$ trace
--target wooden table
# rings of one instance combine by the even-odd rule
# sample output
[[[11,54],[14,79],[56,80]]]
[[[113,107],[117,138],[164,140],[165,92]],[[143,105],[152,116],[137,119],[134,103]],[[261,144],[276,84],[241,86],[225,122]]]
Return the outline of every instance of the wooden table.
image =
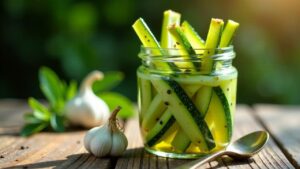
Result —
[[[23,138],[18,135],[19,130],[23,123],[22,114],[29,110],[24,101],[20,100],[0,100],[0,168],[71,168],[115,168],[119,169],[152,168],[173,168],[190,160],[182,160],[158,157],[147,153],[143,150],[143,145],[139,133],[138,123],[136,118],[127,121],[125,125],[125,133],[129,140],[128,148],[121,158],[97,158],[87,153],[83,146],[82,140],[86,131],[76,131],[61,133],[57,133],[45,132],[34,135],[28,138]],[[265,149],[250,159],[245,161],[234,161],[228,157],[224,157],[209,163],[200,168],[300,168],[300,107],[292,106],[264,105],[256,105],[251,107],[243,105],[239,105],[236,112],[234,138],[236,138],[246,133],[257,130],[266,130],[271,133],[271,137]]]

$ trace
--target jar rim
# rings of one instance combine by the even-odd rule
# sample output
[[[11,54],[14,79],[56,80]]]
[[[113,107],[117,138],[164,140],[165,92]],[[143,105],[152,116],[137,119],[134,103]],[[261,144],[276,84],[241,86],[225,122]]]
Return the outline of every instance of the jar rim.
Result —
[[[232,45],[225,47],[209,48],[204,48],[206,47],[200,48],[193,48],[194,51],[201,50],[225,50],[223,51],[227,50],[225,51],[229,50],[233,50],[234,48],[234,46]],[[142,49],[157,50],[171,50],[178,51],[183,49],[174,48],[170,48],[154,47],[144,47],[144,45],[141,45],[140,48]]]
[[[217,48],[205,48],[193,49],[194,54],[185,54],[185,55],[180,52],[183,49],[173,48],[166,48],[148,47],[144,47],[143,44],[140,48],[140,51],[138,55],[140,59],[145,60],[149,59],[153,60],[157,60],[174,59],[185,57],[185,59],[189,58],[191,61],[199,59],[210,58],[214,60],[221,60],[234,59],[235,57],[234,47],[235,46],[231,45],[227,47]],[[206,54],[210,52],[214,52],[214,54]]]

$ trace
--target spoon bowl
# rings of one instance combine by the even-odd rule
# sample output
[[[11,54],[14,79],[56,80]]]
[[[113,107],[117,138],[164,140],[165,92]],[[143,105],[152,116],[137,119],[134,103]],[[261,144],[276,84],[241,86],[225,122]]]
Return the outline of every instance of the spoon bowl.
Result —
[[[232,143],[226,148],[227,154],[228,155],[234,158],[248,158],[252,156],[258,152],[264,147],[267,142],[269,138],[269,134],[265,131],[257,131],[248,134],[240,138],[234,142]]]
[[[177,169],[185,169],[189,168],[192,169],[197,167],[205,163],[218,157],[223,155],[227,155],[233,158],[238,159],[246,159],[252,156],[260,151],[266,144],[269,138],[269,136],[268,132],[264,131],[257,131],[248,134],[229,144],[229,146],[225,149],[204,157],[190,162],[178,167]]]

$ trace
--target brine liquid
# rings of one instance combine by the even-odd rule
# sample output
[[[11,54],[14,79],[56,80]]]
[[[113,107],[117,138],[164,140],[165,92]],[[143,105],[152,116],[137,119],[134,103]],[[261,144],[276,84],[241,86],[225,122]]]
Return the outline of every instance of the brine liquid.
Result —
[[[150,118],[151,122],[144,122],[145,118],[149,112],[149,106],[158,100],[159,95],[161,95],[153,85],[152,82],[156,80],[160,80],[168,75],[151,74],[145,73],[140,68],[137,73],[138,77],[138,95],[140,128],[146,149],[155,154],[169,157],[190,158],[197,157],[197,155],[204,155],[223,148],[227,146],[231,138],[226,131],[227,130],[233,130],[233,124],[230,126],[225,125],[221,126],[219,125],[225,120],[217,116],[223,111],[223,106],[217,105],[219,104],[215,93],[212,94],[211,98],[200,98],[210,100],[208,108],[204,109],[199,105],[197,105],[196,95],[199,94],[201,88],[208,87],[220,87],[222,90],[225,96],[229,106],[231,122],[232,123],[235,110],[236,101],[237,73],[234,71],[233,73],[224,75],[209,75],[211,76],[186,74],[176,76],[171,78],[178,83],[187,94],[190,99],[200,112],[206,111],[204,118],[213,137],[213,141],[216,147],[207,151],[201,149],[194,142],[178,144],[181,146],[186,144],[188,146],[183,148],[181,147],[177,149],[174,145],[174,138],[178,135],[180,130],[182,132],[180,124],[175,119],[175,123],[169,127],[167,131],[163,131],[158,140],[154,144],[150,146],[147,143],[148,134],[159,124],[162,117],[167,108],[167,105],[157,103],[158,106],[155,111],[159,116]],[[144,124],[148,124],[146,129]]]

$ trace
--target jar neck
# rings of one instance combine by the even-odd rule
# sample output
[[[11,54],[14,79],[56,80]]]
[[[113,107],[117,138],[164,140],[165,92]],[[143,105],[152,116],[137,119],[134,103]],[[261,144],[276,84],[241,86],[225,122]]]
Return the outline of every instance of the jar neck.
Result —
[[[208,49],[195,49],[193,54],[189,54],[186,52],[178,49],[164,48],[165,49],[157,48],[149,48],[141,47],[139,55],[140,59],[141,57],[142,64],[145,68],[152,72],[163,73],[182,73],[205,74],[221,74],[233,68],[232,65],[232,61],[235,57],[235,53],[232,46],[224,48]]]

